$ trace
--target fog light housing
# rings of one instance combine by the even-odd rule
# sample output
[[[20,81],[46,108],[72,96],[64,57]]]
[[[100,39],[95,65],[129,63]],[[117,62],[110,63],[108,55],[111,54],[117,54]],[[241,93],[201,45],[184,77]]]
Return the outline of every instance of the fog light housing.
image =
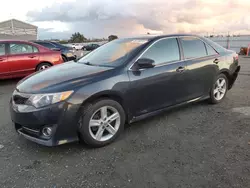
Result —
[[[48,127],[44,127],[42,130],[42,132],[43,136],[48,137],[50,137],[52,134],[52,128]]]

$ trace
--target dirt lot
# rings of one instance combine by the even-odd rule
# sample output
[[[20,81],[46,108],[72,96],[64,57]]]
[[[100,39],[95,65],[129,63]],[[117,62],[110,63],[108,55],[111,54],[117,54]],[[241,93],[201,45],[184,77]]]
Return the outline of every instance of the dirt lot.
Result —
[[[51,148],[41,146],[26,140],[16,134],[9,116],[8,102],[17,80],[0,81],[0,187],[14,187],[18,188],[28,187],[37,188],[82,187],[86,188],[103,187],[129,187],[133,188],[146,187],[172,188],[176,187],[180,188],[231,187],[240,187],[245,188],[250,187],[250,72],[250,59],[240,59],[242,70],[233,89],[228,93],[226,99],[219,105],[210,105],[205,102],[201,102],[173,110],[158,116],[130,125],[116,142],[106,147],[98,149],[89,149],[77,143]]]

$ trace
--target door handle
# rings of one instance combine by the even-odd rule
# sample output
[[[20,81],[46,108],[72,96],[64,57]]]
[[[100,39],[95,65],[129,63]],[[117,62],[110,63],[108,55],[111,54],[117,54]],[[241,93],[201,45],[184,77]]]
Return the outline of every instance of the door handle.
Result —
[[[27,57],[31,58],[35,58],[37,56],[32,55]]]
[[[182,73],[181,72],[185,71],[185,67],[179,67],[176,69],[176,72]]]
[[[216,58],[213,62],[216,64],[218,64],[220,62],[219,59]]]
[[[0,58],[0,61],[4,61],[5,59],[4,58]]]

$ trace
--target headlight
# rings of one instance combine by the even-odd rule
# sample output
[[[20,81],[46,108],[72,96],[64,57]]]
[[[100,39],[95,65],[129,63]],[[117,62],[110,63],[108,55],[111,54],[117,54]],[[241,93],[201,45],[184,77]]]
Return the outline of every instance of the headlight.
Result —
[[[58,93],[40,94],[35,94],[30,97],[27,102],[27,104],[30,104],[37,108],[43,107],[46,106],[63,101],[67,99],[73,92],[74,91],[67,91],[65,92]]]
[[[67,57],[72,57],[73,55],[73,53],[67,53],[67,55],[66,53]]]

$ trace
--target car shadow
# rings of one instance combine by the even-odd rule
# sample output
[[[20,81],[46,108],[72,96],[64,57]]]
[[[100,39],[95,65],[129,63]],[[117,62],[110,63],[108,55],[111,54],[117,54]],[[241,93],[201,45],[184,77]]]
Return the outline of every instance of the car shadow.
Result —
[[[0,80],[0,86],[16,85],[21,79],[19,78],[15,78],[17,79],[12,79]]]

